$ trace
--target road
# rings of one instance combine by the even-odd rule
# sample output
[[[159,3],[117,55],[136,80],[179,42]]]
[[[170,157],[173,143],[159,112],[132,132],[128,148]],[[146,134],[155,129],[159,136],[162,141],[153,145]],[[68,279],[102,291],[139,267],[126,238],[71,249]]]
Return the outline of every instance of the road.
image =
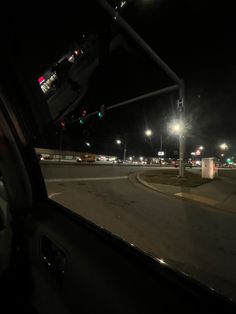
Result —
[[[49,197],[115,234],[147,252],[162,259],[175,268],[187,273],[201,281],[206,283],[232,298],[236,296],[236,215],[223,212],[197,203],[185,201],[149,190],[135,181],[135,173],[147,167],[112,166],[48,165],[43,165],[42,168],[46,181]],[[224,175],[236,176],[236,171],[224,171]]]

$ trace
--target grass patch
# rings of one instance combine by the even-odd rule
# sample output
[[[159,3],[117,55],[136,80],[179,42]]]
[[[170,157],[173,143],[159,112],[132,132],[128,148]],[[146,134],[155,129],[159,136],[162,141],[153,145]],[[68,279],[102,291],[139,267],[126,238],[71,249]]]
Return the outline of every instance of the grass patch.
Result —
[[[156,183],[170,185],[188,187],[196,187],[201,185],[213,181],[205,178],[201,178],[201,175],[199,174],[185,171],[185,177],[183,178],[179,178],[178,175],[178,170],[174,169],[176,170],[152,170],[146,171],[140,175],[141,179],[149,183]]]

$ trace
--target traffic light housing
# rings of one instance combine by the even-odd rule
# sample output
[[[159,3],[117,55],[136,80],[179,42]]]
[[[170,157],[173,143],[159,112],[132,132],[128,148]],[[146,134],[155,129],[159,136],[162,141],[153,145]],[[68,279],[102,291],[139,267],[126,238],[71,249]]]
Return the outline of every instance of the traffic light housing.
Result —
[[[65,121],[63,119],[60,123],[61,128],[62,130],[65,129]]]
[[[85,119],[83,118],[79,118],[80,125],[81,123],[83,125],[85,123]]]
[[[101,105],[100,110],[98,113],[98,117],[101,118],[105,117],[104,116],[105,110],[105,106],[103,105]]]

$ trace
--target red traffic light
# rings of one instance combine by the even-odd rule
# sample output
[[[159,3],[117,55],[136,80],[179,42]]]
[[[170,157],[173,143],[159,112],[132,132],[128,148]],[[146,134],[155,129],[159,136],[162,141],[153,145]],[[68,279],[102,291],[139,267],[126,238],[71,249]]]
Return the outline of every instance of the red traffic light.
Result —
[[[61,121],[61,123],[60,124],[62,129],[66,128],[65,127],[65,121]]]
[[[86,110],[83,110],[82,113],[82,117],[85,117],[87,113]]]

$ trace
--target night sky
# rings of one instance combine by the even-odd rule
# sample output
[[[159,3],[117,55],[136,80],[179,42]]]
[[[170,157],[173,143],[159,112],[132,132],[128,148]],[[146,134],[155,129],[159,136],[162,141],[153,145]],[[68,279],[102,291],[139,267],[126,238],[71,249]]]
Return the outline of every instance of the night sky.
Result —
[[[234,32],[236,22],[232,8],[223,6],[217,7],[210,1],[130,0],[126,4],[121,14],[160,56],[179,76],[185,80],[186,88],[186,118],[189,128],[188,132],[186,150],[188,154],[200,145],[206,146],[205,154],[210,156],[219,153],[217,146],[224,141],[230,146],[229,154],[234,155],[236,151],[235,101],[236,65],[235,57],[236,53]],[[84,125],[74,124],[68,125],[65,135],[64,144],[67,149],[83,149],[84,140],[91,142],[91,152],[122,155],[121,149],[115,143],[116,138],[127,137],[127,155],[155,155],[160,147],[160,134],[163,134],[163,148],[167,153],[167,157],[173,157],[173,153],[177,148],[177,138],[168,134],[167,123],[175,117],[177,93],[162,96],[155,97],[128,105],[122,108],[107,112],[102,120],[96,117],[88,119]],[[174,83],[122,32],[120,44],[109,54],[107,64],[102,68],[97,68],[90,78],[88,91],[75,114],[79,115],[82,106],[89,112],[97,110],[102,102],[107,106]],[[152,129],[154,133],[152,139],[145,138],[144,133],[146,128]],[[112,25],[113,32],[120,32],[120,28]]]

